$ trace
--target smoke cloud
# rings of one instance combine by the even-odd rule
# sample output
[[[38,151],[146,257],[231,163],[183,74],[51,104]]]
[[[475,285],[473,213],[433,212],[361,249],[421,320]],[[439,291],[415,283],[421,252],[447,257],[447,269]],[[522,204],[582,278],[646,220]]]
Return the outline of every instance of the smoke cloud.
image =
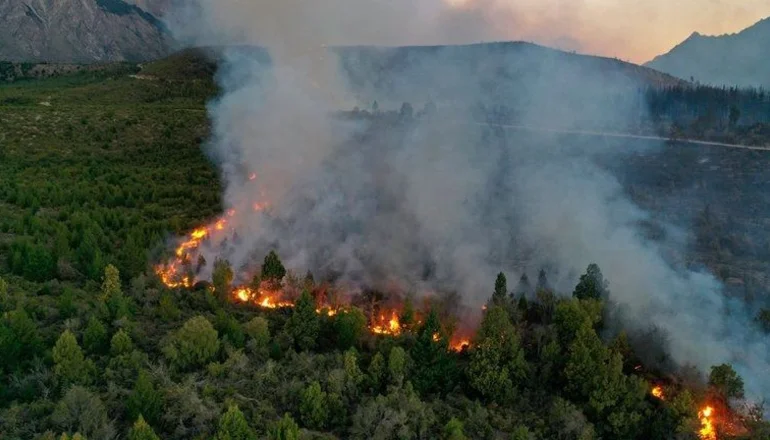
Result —
[[[619,151],[598,141],[556,136],[516,134],[474,123],[472,111],[480,102],[498,104],[514,99],[529,103],[527,112],[516,116],[523,123],[556,127],[615,126],[640,118],[639,107],[591,97],[631,89],[633,83],[543,50],[521,49],[513,54],[493,48],[454,48],[390,52],[384,49],[321,49],[321,44],[399,44],[435,40],[486,24],[488,11],[457,1],[453,6],[434,0],[424,2],[328,0],[321,6],[301,0],[261,1],[200,0],[180,11],[176,34],[195,44],[260,45],[268,48],[269,58],[261,50],[245,47],[226,49],[218,79],[223,94],[209,106],[214,129],[208,152],[220,164],[226,185],[225,203],[236,212],[230,221],[238,235],[208,246],[207,261],[219,255],[246,272],[255,268],[270,248],[276,248],[288,267],[296,271],[308,270],[359,286],[392,286],[415,291],[456,290],[467,305],[478,307],[489,297],[496,272],[503,271],[513,280],[546,266],[551,283],[561,292],[570,292],[588,263],[597,262],[611,282],[612,299],[621,308],[625,326],[642,331],[656,326],[668,333],[670,354],[678,365],[694,364],[703,369],[724,362],[734,362],[754,397],[770,396],[768,344],[750,325],[743,307],[724,298],[720,284],[709,274],[680,269],[666,259],[659,245],[643,238],[637,225],[651,216],[629,201],[617,179],[592,161],[595,156],[625,154],[638,146]],[[409,100],[418,110],[427,102],[436,102],[438,109],[415,118],[390,113],[371,120],[338,118],[332,113],[358,105],[368,109],[376,98],[385,108]]]

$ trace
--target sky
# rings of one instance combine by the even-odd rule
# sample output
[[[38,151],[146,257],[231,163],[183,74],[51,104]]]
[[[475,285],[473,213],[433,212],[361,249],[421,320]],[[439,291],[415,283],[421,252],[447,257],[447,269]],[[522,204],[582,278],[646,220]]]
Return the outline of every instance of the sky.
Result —
[[[640,63],[649,61],[657,55],[667,52],[695,31],[707,35],[716,35],[737,32],[770,15],[770,1],[766,0],[444,0],[449,7],[467,14],[481,13],[488,27],[483,38],[522,39],[579,52],[609,56]]]
[[[205,25],[181,14],[181,32],[189,31],[199,44],[220,40],[232,43],[236,41],[301,48],[314,44],[345,45],[371,44],[376,45],[457,44],[487,41],[521,40],[582,53],[608,56],[638,63],[644,63],[676,46],[695,31],[709,36],[737,32],[770,15],[770,0],[312,0],[245,0],[196,0],[195,4],[202,9]],[[215,32],[204,36],[200,31],[202,27]],[[285,29],[292,29],[290,41],[286,41]]]

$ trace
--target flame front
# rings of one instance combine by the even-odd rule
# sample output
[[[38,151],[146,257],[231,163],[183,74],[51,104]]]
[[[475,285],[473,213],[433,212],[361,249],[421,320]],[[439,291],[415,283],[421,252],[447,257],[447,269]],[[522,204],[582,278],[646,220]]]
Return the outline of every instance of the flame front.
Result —
[[[174,258],[155,267],[155,271],[163,284],[169,288],[191,288],[197,279],[200,267],[194,268],[192,263],[201,256],[201,247],[209,240],[215,244],[223,238],[228,231],[235,231],[230,221],[237,213],[236,209],[229,209],[224,215],[208,225],[196,228],[187,235],[174,250]],[[234,301],[251,304],[267,309],[289,308],[294,307],[294,302],[285,299],[285,292],[281,289],[257,288],[242,285],[232,288],[231,294]],[[371,334],[389,336],[400,336],[404,331],[399,319],[399,311],[394,309],[381,312],[377,318],[372,318],[368,327]],[[316,313],[332,317],[346,310],[345,305],[332,307],[327,304],[317,304]],[[449,349],[459,352],[471,346],[469,339],[452,340]],[[253,211],[262,212],[269,210],[271,206],[268,201],[255,201],[250,203]],[[249,181],[257,180],[257,173],[251,173],[248,177]],[[438,342],[438,337],[434,334],[433,340]],[[265,195],[260,193],[260,199]]]
[[[665,400],[665,397],[663,389],[661,386],[657,385],[652,388],[651,393],[653,396],[661,400]]]
[[[702,440],[717,440],[716,430],[715,432],[713,417],[714,413],[714,409],[710,406],[705,406],[698,414],[701,424],[701,428],[699,431],[699,435]]]
[[[395,311],[396,310],[392,311],[390,319],[386,321],[384,314],[380,316],[379,322],[373,324],[370,328],[372,332],[376,334],[387,335],[391,335],[396,336],[400,334],[402,330],[397,312]]]

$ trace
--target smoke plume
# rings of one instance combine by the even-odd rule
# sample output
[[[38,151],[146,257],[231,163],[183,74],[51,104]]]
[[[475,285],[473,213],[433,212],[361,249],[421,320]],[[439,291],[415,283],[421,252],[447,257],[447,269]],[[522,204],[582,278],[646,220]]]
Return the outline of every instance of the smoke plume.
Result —
[[[677,267],[665,258],[659,244],[644,239],[637,225],[651,216],[629,201],[617,179],[592,161],[595,156],[627,154],[638,145],[619,151],[599,141],[562,136],[528,135],[473,123],[480,102],[488,109],[514,99],[528,104],[526,113],[516,115],[521,124],[555,127],[617,127],[638,120],[643,109],[611,99],[613,93],[633,90],[633,82],[540,48],[476,47],[407,50],[364,48],[326,48],[344,44],[404,44],[455,38],[484,26],[488,11],[474,6],[467,14],[459,1],[452,8],[441,2],[327,0],[321,4],[302,0],[260,1],[200,0],[178,12],[177,33],[192,44],[227,45],[218,78],[223,93],[209,107],[214,129],[208,152],[221,167],[226,186],[225,200],[238,236],[209,246],[206,259],[227,258],[240,274],[253,271],[270,248],[275,248],[290,269],[334,277],[355,286],[393,286],[418,292],[456,290],[467,305],[479,308],[489,296],[496,272],[504,271],[512,281],[525,272],[532,276],[543,266],[556,290],[569,293],[588,263],[597,262],[611,282],[611,300],[619,306],[626,327],[642,331],[656,327],[668,333],[670,354],[677,365],[694,364],[703,369],[724,362],[734,363],[754,397],[770,396],[768,345],[751,326],[741,305],[728,302],[714,276]],[[373,118],[339,118],[333,112],[358,106],[369,109],[375,99],[385,112],[408,100],[417,112],[430,102],[438,108],[412,118],[407,109]],[[261,50],[241,45],[266,47],[270,57]]]

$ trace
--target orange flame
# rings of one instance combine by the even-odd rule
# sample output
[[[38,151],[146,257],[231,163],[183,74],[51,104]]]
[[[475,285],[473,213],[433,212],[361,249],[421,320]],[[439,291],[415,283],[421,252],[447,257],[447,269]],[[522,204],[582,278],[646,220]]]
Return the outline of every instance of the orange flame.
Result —
[[[467,348],[471,348],[470,347],[471,344],[469,340],[465,339],[464,339],[457,342],[453,342],[450,346],[450,349],[453,351],[460,352]]]
[[[699,435],[702,440],[717,440],[717,437],[712,418],[714,414],[714,410],[711,406],[707,406],[698,412],[698,418],[700,419],[701,427],[699,431]]]
[[[371,331],[376,334],[392,335],[396,336],[400,334],[402,329],[400,324],[398,315],[394,309],[390,318],[386,323],[386,319],[384,315],[380,315],[379,323],[376,323],[370,327]]]
[[[191,288],[196,281],[194,273],[185,273],[191,269],[190,263],[199,255],[197,251],[207,239],[216,239],[227,229],[232,229],[228,219],[236,215],[236,209],[229,209],[226,214],[208,225],[197,228],[190,232],[174,251],[176,258],[155,267],[155,271],[164,285],[170,288]],[[283,299],[284,292],[280,289],[254,288],[242,285],[233,287],[231,294],[234,301],[251,304],[267,309],[289,308],[294,307],[294,302]],[[372,334],[379,335],[398,336],[402,334],[404,330],[399,320],[399,310],[392,309],[383,313],[377,318],[372,319],[369,326],[369,330]],[[340,312],[346,310],[345,306],[322,304],[317,304],[316,313],[334,317]],[[471,346],[470,339],[457,339],[453,338],[449,345],[450,350],[459,352]],[[254,202],[253,206],[254,210],[259,211],[268,210],[271,205],[267,202]],[[432,339],[437,342],[440,337],[437,333]],[[251,174],[250,180],[256,179],[256,174]],[[421,320],[417,319],[416,323],[421,325]],[[214,291],[213,287],[209,287],[210,292]]]
[[[657,385],[652,388],[651,393],[653,396],[661,400],[665,400],[664,390],[661,386]]]

